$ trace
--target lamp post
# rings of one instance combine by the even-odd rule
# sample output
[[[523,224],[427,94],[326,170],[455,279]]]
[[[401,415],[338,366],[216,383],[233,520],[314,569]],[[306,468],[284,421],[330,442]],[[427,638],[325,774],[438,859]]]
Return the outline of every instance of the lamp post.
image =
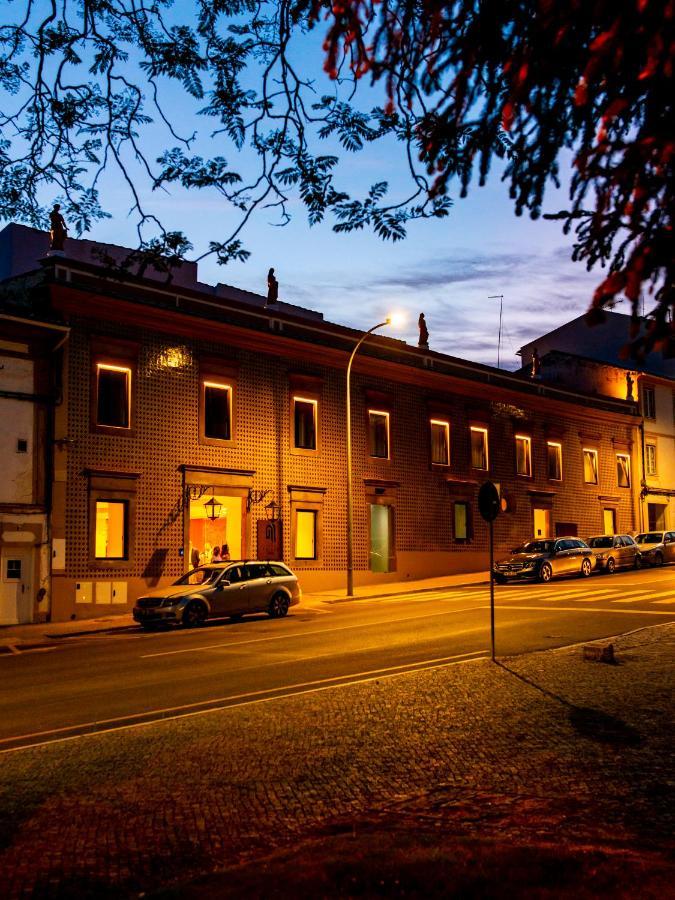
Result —
[[[363,334],[355,346],[350,356],[347,368],[346,394],[347,438],[347,597],[354,596],[353,575],[353,517],[352,494],[352,452],[351,429],[351,370],[354,357],[364,341],[375,331],[391,323],[391,317],[387,317],[385,321],[374,326]]]

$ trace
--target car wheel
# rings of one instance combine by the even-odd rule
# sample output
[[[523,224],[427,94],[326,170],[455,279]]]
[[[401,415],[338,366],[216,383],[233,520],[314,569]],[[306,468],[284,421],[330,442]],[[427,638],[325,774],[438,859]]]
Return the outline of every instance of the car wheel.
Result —
[[[286,616],[289,608],[289,598],[283,593],[279,592],[274,595],[271,600],[268,609],[268,613],[271,618],[280,618]]]
[[[606,565],[605,570],[607,574],[612,574],[615,572],[616,564],[614,559],[611,556],[607,561]]]
[[[502,575],[498,574],[494,574],[493,577],[494,582],[501,585],[501,584],[505,584],[507,581],[506,577]]]
[[[642,558],[638,555],[635,556],[634,564],[634,568],[637,569],[641,569],[642,567]]]
[[[664,561],[663,554],[659,552],[657,552],[654,556],[654,561],[653,565],[656,566],[662,566]]]
[[[539,578],[542,582],[547,583],[551,580],[552,576],[552,568],[548,562],[544,562],[541,567],[539,573]]]
[[[182,624],[186,627],[196,627],[202,625],[205,621],[207,617],[207,610],[205,605],[198,601],[191,601],[186,607],[183,613],[182,620]]]
[[[591,574],[592,568],[590,559],[586,558],[582,561],[581,569],[581,573],[582,577],[589,577]],[[614,560],[609,560],[612,562]]]

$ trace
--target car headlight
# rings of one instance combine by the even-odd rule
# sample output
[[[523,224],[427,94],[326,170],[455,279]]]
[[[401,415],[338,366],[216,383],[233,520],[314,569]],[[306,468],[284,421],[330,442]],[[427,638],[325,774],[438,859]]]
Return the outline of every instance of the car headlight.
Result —
[[[523,562],[523,568],[531,568],[535,566],[537,561],[535,560],[528,560]]]
[[[176,597],[170,597],[168,598],[164,598],[162,602],[162,607],[170,607],[174,606],[178,604],[182,598]]]

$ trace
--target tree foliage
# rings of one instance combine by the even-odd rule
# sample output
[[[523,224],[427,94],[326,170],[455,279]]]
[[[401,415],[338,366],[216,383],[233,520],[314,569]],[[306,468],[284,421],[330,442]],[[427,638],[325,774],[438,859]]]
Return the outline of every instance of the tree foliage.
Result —
[[[107,214],[98,192],[105,170],[116,167],[127,187],[139,231],[139,252],[176,261],[191,248],[185,236],[169,230],[143,207],[144,186],[166,191],[172,185],[216,191],[236,214],[232,227],[209,245],[219,262],[247,258],[240,236],[251,214],[260,207],[277,211],[280,224],[289,220],[290,201],[300,199],[312,225],[331,215],[336,232],[369,228],[388,241],[403,239],[410,219],[447,216],[451,203],[446,192],[456,183],[464,195],[474,179],[483,185],[497,156],[518,214],[542,215],[547,186],[558,183],[561,153],[568,151],[575,162],[567,209],[549,214],[575,235],[574,258],[609,267],[592,300],[592,319],[624,293],[637,313],[641,294],[653,294],[654,308],[643,351],[657,344],[672,354],[673,264],[673,78],[675,2],[670,0],[411,0],[183,0],[175,6],[164,0],[12,0],[0,40],[0,217],[45,226],[47,201],[58,195],[69,223],[82,233]],[[360,197],[351,197],[337,181],[344,158],[378,141],[398,141],[410,174],[409,195],[390,200],[389,184],[380,180]],[[313,46],[311,32],[324,38],[325,68],[334,89],[321,88],[303,71],[296,45]],[[363,109],[356,105],[366,81],[384,88],[382,108]],[[182,131],[189,102],[207,124],[210,140]],[[145,134],[163,127],[163,150],[151,160]],[[255,171],[235,171],[227,155],[257,159]],[[320,153],[322,140],[340,151]]]

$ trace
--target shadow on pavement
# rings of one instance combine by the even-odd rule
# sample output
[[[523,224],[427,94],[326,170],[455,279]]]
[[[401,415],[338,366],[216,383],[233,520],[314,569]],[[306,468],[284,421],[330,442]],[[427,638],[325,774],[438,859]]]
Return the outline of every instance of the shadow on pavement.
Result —
[[[577,706],[559,695],[552,692],[526,677],[511,669],[502,662],[496,661],[496,665],[517,679],[567,708],[569,722],[578,734],[582,737],[602,743],[623,747],[637,747],[644,741],[639,731],[619,718],[597,709]]]

